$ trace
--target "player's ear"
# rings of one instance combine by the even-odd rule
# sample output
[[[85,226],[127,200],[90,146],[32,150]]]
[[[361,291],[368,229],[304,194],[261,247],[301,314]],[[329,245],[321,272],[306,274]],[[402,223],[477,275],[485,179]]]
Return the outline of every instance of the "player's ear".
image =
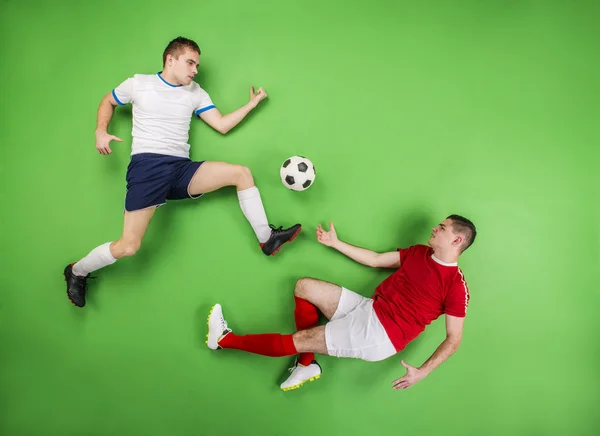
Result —
[[[456,235],[453,241],[452,240],[452,244],[456,246],[460,246],[462,244],[463,240],[463,236],[461,235]]]

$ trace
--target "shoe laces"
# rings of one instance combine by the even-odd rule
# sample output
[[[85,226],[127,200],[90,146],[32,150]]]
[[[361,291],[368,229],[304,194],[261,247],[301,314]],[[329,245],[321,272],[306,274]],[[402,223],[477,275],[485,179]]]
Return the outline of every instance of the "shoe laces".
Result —
[[[269,223],[269,227],[275,232],[279,232],[283,231],[283,226],[280,226],[276,228],[276,227],[270,224]]]
[[[219,322],[220,320],[220,327],[222,332],[231,331],[228,327],[226,320],[221,316]]]
[[[294,366],[293,366],[289,368],[288,369],[288,370],[291,374],[298,366],[298,362],[297,358],[294,362]]]
[[[73,276],[78,283],[80,284],[81,288],[85,293],[87,290],[87,280],[90,279],[94,279],[98,278],[96,276],[92,276],[89,274],[85,276],[78,276],[74,274],[73,275]]]

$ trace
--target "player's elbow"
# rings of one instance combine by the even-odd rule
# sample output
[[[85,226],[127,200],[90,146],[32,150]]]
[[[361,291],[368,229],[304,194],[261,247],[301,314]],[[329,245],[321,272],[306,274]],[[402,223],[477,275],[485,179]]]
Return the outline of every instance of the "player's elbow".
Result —
[[[221,134],[225,135],[226,134],[231,130],[231,128],[225,125],[223,124],[225,123],[220,123],[215,126],[215,130]]]
[[[376,268],[386,268],[393,267],[391,266],[389,258],[386,258],[385,253],[378,253],[374,252],[370,257],[369,264],[367,264],[371,267]]]
[[[379,254],[375,253],[374,254],[370,256],[367,260],[366,265],[373,268],[379,268],[382,266],[381,263],[381,259]]]
[[[461,341],[461,335],[449,335],[446,338],[446,340],[450,345],[453,353],[454,352],[460,347]]]

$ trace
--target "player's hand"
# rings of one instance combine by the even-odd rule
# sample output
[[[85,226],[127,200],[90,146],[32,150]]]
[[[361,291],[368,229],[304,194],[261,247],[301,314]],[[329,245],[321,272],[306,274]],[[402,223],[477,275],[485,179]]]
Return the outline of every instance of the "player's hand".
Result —
[[[255,89],[253,85],[250,89],[250,103],[255,107],[263,100],[268,96],[265,91],[261,86],[258,90],[258,92],[255,92]]]
[[[401,360],[401,364],[408,370],[405,376],[400,378],[393,381],[392,385],[393,389],[397,390],[406,389],[423,379],[427,375],[425,371],[409,365],[402,361]]]
[[[329,231],[325,231],[321,225],[319,224],[316,231],[317,240],[324,245],[331,247],[338,241],[338,238],[334,226],[332,222],[329,223],[330,229]]]
[[[111,154],[112,151],[109,145],[110,141],[113,140],[120,142],[123,142],[123,140],[113,135],[108,134],[106,131],[96,131],[96,148],[100,154],[105,155]]]

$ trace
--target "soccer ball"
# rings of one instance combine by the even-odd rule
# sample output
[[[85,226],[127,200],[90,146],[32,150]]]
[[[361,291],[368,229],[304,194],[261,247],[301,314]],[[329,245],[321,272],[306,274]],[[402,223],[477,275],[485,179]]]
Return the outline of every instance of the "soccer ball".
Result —
[[[296,191],[303,191],[309,188],[314,182],[316,174],[314,166],[310,160],[301,156],[293,156],[286,160],[282,165],[280,169],[280,174],[282,182],[287,188]]]

